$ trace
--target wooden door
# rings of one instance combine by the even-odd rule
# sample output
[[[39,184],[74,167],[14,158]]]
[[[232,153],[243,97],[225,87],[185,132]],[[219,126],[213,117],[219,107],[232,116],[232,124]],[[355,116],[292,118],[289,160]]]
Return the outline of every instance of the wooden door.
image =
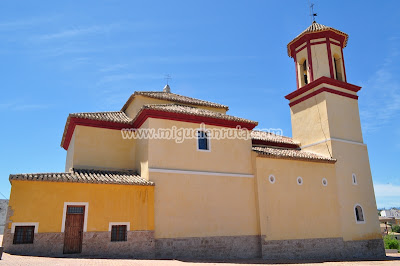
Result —
[[[64,254],[81,253],[82,249],[82,242],[83,232],[84,218],[85,206],[67,206],[67,210],[65,222],[64,241]]]

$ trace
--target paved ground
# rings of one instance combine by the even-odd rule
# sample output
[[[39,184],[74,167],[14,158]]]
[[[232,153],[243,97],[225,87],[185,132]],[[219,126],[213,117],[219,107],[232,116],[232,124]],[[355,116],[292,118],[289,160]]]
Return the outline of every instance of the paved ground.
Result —
[[[175,260],[140,260],[118,259],[101,259],[79,258],[59,258],[43,257],[23,256],[11,255],[4,252],[0,265],[53,265],[92,265],[134,265],[138,266],[163,265],[171,266],[190,265],[202,266],[211,265],[216,265],[220,266],[240,264],[241,266],[252,265],[272,265],[276,264],[283,265],[293,265],[295,264],[315,266],[339,266],[368,265],[372,266],[379,265],[400,265],[400,253],[396,254],[387,254],[388,256],[385,260],[377,261],[357,261],[335,262],[307,261],[275,261],[253,260],[238,260],[216,261],[197,261]],[[0,243],[2,243],[2,235],[0,235]]]
[[[239,264],[242,266],[249,265],[271,265],[275,264],[284,265],[304,265],[316,266],[320,265],[325,266],[332,266],[336,265],[341,266],[364,265],[369,265],[373,266],[378,265],[400,265],[400,254],[391,255],[386,260],[378,261],[358,261],[336,262],[326,262],[310,261],[306,262],[302,261],[294,261],[290,262],[286,261],[274,261],[252,260],[216,261],[193,261],[171,260],[138,260],[116,259],[95,259],[73,258],[56,258],[42,257],[20,256],[12,255],[5,253],[2,260],[0,261],[0,265],[135,265],[139,266],[162,265],[172,266],[187,265],[216,265],[221,266]]]

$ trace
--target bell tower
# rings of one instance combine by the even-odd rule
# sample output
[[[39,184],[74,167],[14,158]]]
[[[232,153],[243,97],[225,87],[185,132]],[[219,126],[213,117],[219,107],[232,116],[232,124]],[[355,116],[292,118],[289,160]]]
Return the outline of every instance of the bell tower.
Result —
[[[289,100],[291,113],[292,131],[293,139],[300,142],[302,150],[310,151],[328,156],[337,160],[335,164],[336,179],[333,183],[337,192],[338,204],[340,212],[339,222],[342,229],[342,238],[349,246],[367,244],[371,246],[371,252],[375,252],[377,256],[384,255],[382,244],[367,147],[363,140],[360,121],[357,92],[362,88],[347,82],[343,49],[347,46],[348,35],[336,29],[322,25],[314,21],[311,25],[287,45],[288,55],[294,59],[297,87],[293,92],[284,97]]]

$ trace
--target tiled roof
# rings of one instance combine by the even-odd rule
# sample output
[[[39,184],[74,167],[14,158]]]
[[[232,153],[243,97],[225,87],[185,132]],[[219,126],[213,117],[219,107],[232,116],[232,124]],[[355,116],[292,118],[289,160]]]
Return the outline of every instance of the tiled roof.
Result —
[[[125,104],[121,110],[121,111],[125,111],[128,106],[133,99],[135,95],[140,95],[148,97],[157,99],[170,101],[178,103],[195,105],[219,108],[224,108],[222,109],[228,110],[229,108],[228,106],[220,104],[202,100],[185,96],[180,95],[168,92],[160,91],[136,91],[131,96]]]
[[[251,138],[254,140],[258,140],[270,142],[286,144],[294,145],[298,146],[301,144],[300,143],[293,140],[292,138],[284,136],[273,134],[275,133],[265,132],[266,131],[253,130],[251,133]]]
[[[241,122],[257,125],[258,122],[246,119],[228,115],[218,112],[216,112],[200,108],[190,106],[175,104],[148,104],[143,106],[141,110],[147,109],[163,111],[176,113],[183,114],[188,114],[203,117],[208,117],[226,120],[230,121]],[[137,116],[139,116],[141,111],[140,110]]]
[[[275,158],[282,159],[290,159],[294,160],[313,161],[318,162],[335,163],[337,159],[334,159],[314,153],[299,150],[295,149],[269,148],[271,147],[253,147],[252,150],[258,153],[260,156],[265,157]]]
[[[290,45],[299,39],[304,35],[310,33],[320,32],[323,31],[327,30],[331,30],[339,34],[339,35],[343,35],[345,37],[344,46],[345,47],[347,46],[348,38],[348,34],[328,26],[323,25],[318,23],[314,21],[311,25],[302,32],[290,42],[287,46],[288,52],[289,57],[290,55]]]
[[[72,113],[68,116],[70,117],[74,117],[88,119],[102,121],[114,122],[119,123],[131,123],[132,119],[127,116],[124,112],[120,111],[115,111],[117,112],[102,112],[76,113]]]
[[[70,172],[56,173],[46,173],[24,174],[18,174],[10,175],[9,178],[10,182],[14,180],[38,181],[61,182],[85,183],[108,184],[137,185],[150,186],[154,186],[153,182],[145,180],[138,175],[136,175],[132,172],[128,171],[104,171],[100,170],[80,169],[74,169]]]

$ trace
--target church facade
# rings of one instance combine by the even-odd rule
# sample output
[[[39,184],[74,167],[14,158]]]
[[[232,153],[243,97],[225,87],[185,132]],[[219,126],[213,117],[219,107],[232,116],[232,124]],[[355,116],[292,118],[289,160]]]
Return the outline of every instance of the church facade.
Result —
[[[263,258],[267,259],[300,258],[338,259],[349,258],[377,258],[385,256],[380,230],[367,149],[362,137],[357,94],[361,87],[347,83],[343,50],[347,44],[348,34],[315,22],[288,44],[288,55],[294,59],[296,72],[297,88],[285,98],[289,100],[292,123],[292,138],[254,130],[258,122],[228,115],[228,106],[171,93],[168,85],[160,92],[135,92],[118,112],[75,113],[68,116],[61,144],[67,152],[65,173],[12,174],[9,178],[12,186],[3,244],[6,253],[60,256],[64,254],[78,254],[94,256],[118,256],[152,258]],[[176,128],[194,132],[194,137],[177,141]],[[231,137],[215,138],[214,132],[229,132]],[[246,131],[250,136],[240,138]],[[154,132],[164,135],[155,137]]]

